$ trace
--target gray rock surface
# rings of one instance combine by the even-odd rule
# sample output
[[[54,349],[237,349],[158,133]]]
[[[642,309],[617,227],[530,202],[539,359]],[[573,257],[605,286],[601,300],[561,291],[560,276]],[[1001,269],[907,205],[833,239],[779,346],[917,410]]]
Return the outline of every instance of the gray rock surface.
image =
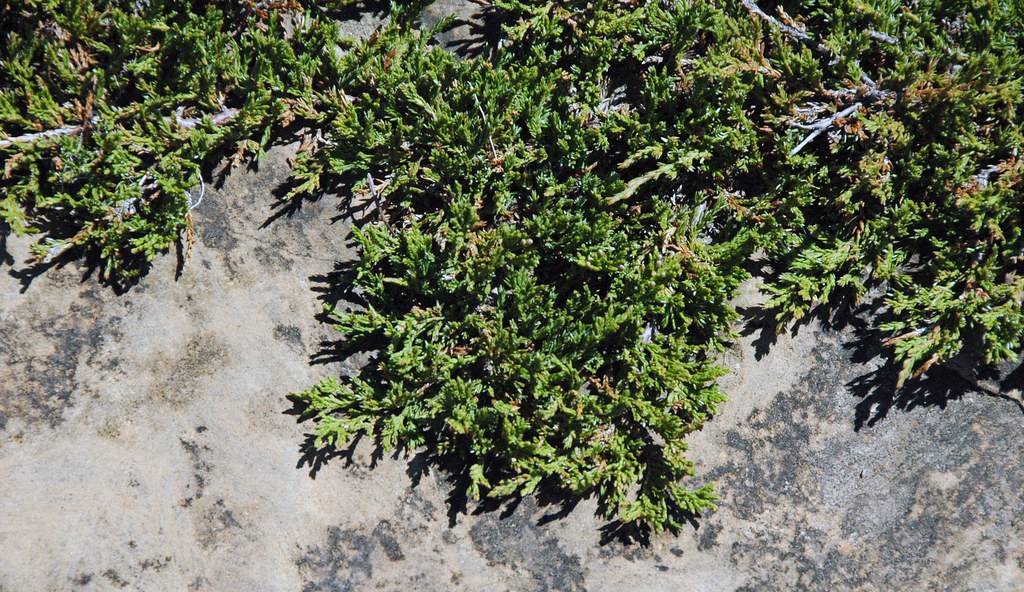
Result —
[[[879,362],[860,350],[853,333],[809,326],[777,343],[758,361],[754,335],[744,337],[725,358],[733,371],[726,384],[731,397],[719,416],[690,440],[701,474],[719,484],[721,506],[675,535],[655,535],[647,546],[603,540],[591,499],[557,519],[558,508],[529,500],[497,510],[449,518],[449,484],[436,468],[415,482],[409,475],[423,468],[406,458],[373,460],[363,445],[350,458],[312,459],[300,450],[310,426],[297,422],[285,395],[345,366],[309,363],[330,330],[318,322],[317,279],[348,256],[346,221],[332,223],[335,200],[324,199],[267,225],[271,192],[286,177],[288,149],[275,149],[257,172],[237,171],[195,211],[199,243],[176,281],[174,256],[163,257],[137,287],[121,297],[85,278],[74,264],[47,272],[22,292],[18,280],[5,273],[0,282],[0,591],[60,590],[623,590],[1019,590],[1024,588],[1024,469],[1018,459],[1024,420],[1013,402],[972,392],[954,372],[936,375],[918,392],[894,401],[872,385]],[[16,262],[28,255],[25,243],[11,241]]]
[[[98,285],[75,264],[48,271],[24,290],[16,277],[0,272],[0,592],[64,591],[332,591],[379,590],[639,591],[908,590],[1014,591],[1024,589],[1024,473],[1019,458],[1024,420],[1015,402],[972,390],[956,372],[938,371],[918,388],[892,395],[872,346],[852,329],[831,330],[812,323],[766,349],[756,333],[742,338],[724,359],[733,371],[724,384],[731,397],[718,416],[690,440],[701,477],[718,483],[720,506],[677,534],[656,535],[645,546],[604,536],[591,499],[565,513],[531,498],[494,510],[452,515],[446,474],[410,458],[373,459],[369,446],[357,446],[350,456],[317,457],[303,447],[310,425],[298,422],[285,395],[356,362],[310,363],[332,331],[317,320],[319,278],[352,254],[346,242],[349,226],[328,198],[267,224],[273,192],[287,176],[288,148],[277,148],[256,171],[236,170],[194,213],[199,243],[177,280],[173,254],[160,259],[140,284],[121,297]],[[8,245],[17,268],[28,255],[27,243],[12,239]],[[429,20],[462,9],[466,2],[438,2]],[[376,19],[372,14],[350,31],[358,35]],[[1020,394],[1001,381],[984,387]],[[740,300],[756,305],[753,287]]]

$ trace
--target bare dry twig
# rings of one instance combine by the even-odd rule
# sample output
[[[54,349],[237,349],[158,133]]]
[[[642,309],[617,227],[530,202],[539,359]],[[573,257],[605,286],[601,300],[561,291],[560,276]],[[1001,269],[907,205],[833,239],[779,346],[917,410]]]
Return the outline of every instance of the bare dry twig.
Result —
[[[991,165],[983,169],[975,176],[975,180],[979,188],[983,189],[988,186],[991,175],[1000,171],[1001,166],[997,164],[998,165]]]
[[[184,118],[182,116],[184,109],[183,107],[178,107],[175,112],[176,123],[181,127],[187,129],[193,129],[201,123],[204,118],[200,117]],[[222,125],[228,122],[238,114],[239,110],[235,108],[228,108],[224,107],[219,113],[215,114],[211,117],[212,123],[216,126]]]
[[[811,131],[789,154],[794,156],[821,134],[841,120],[853,116],[868,103],[872,103],[895,96],[894,92],[881,89],[873,79],[862,71],[859,76],[861,86],[835,91],[824,91],[825,95],[835,100],[843,102],[853,100],[857,101],[832,115],[809,124],[800,122],[789,122],[792,127]],[[786,23],[764,12],[754,0],[742,0],[743,6],[754,16],[768,23],[790,38],[809,47],[823,57],[828,58],[830,66],[836,64],[840,58],[828,47],[817,41],[804,30]],[[872,38],[887,43],[894,44],[898,43],[896,39],[886,34],[872,30],[867,32]],[[854,59],[853,64],[860,70],[859,62]],[[815,109],[816,114],[821,109]]]
[[[840,120],[853,116],[862,107],[862,103],[858,102],[840,111],[837,112],[831,116],[820,120],[812,124],[792,123],[793,127],[797,127],[803,129],[811,130],[811,133],[806,136],[802,142],[792,149],[789,153],[790,156],[795,155],[818,136]]]
[[[892,45],[898,45],[898,40],[891,36],[882,32],[875,30],[868,30],[867,33],[869,37],[878,41]]]
[[[0,149],[6,148],[16,144],[25,143],[33,143],[40,140],[50,138],[77,134],[83,130],[86,125],[78,125],[76,126],[67,126],[50,130],[6,138],[0,140]],[[98,116],[93,116],[89,121],[90,124],[94,124],[99,120]]]
[[[743,6],[750,12],[759,18],[767,22],[789,37],[797,41],[806,45],[817,52],[828,55],[832,53],[830,49],[815,40],[805,31],[793,26],[787,24],[764,12],[754,0],[742,0]]]
[[[83,131],[88,126],[95,125],[99,120],[99,116],[92,116],[86,124],[70,126],[0,139],[0,150],[18,144],[30,144],[41,140],[77,134]],[[182,117],[184,107],[179,107],[175,112],[175,123],[185,129],[195,129],[203,120],[202,116],[189,118]],[[212,123],[216,126],[223,125],[238,115],[239,110],[234,108],[224,108],[222,111],[212,116]]]

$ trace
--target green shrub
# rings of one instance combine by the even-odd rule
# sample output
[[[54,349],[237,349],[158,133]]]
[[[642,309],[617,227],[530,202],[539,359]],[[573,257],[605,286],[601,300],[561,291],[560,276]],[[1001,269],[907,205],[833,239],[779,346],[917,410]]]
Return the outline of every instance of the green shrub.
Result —
[[[777,95],[787,102],[774,118],[776,130],[785,133],[773,151],[765,154],[762,200],[773,225],[763,244],[781,275],[768,286],[782,319],[799,317],[815,304],[862,298],[871,291],[880,292],[886,308],[881,329],[891,334],[895,357],[903,363],[900,382],[956,355],[969,343],[979,342],[978,357],[992,363],[1021,355],[1024,332],[1024,233],[1024,192],[1021,163],[1024,68],[1021,2],[932,0],[914,3],[913,8],[889,0],[869,2],[805,2],[793,8],[828,51],[801,48],[776,34],[766,57],[783,75]],[[827,122],[828,114],[861,106],[796,155],[794,143],[809,133],[797,127],[813,116]],[[824,113],[803,116],[821,105]]]
[[[878,319],[907,380],[975,345],[986,363],[1020,355],[1024,338],[1024,194],[1021,187],[1022,6],[1010,0],[804,0],[785,2],[686,0],[656,2],[493,0],[482,13],[495,37],[482,40],[474,54],[458,57],[437,47],[415,21],[424,1],[393,6],[388,25],[341,56],[333,12],[359,3],[274,3],[220,3],[196,13],[187,2],[68,2],[0,4],[6,48],[0,50],[0,121],[7,136],[73,127],[75,132],[0,144],[6,167],[0,201],[5,222],[18,232],[41,232],[39,255],[53,257],[72,247],[101,257],[106,278],[130,277],[189,228],[187,188],[224,152],[257,153],[294,119],[313,132],[295,162],[293,198],[334,192],[375,213],[354,232],[361,254],[350,275],[359,305],[332,312],[347,348],[376,352],[357,376],[326,379],[298,396],[316,418],[318,445],[342,445],[365,433],[392,451],[420,446],[462,459],[472,497],[524,495],[544,486],[575,496],[596,495],[602,517],[660,530],[714,504],[712,488],[691,482],[684,437],[712,416],[723,398],[714,381],[723,372],[715,363],[737,316],[729,302],[755,255],[767,268],[764,285],[781,326],[814,310],[876,297],[883,306]]]
[[[634,203],[626,197],[637,189],[618,174],[629,154],[629,139],[644,131],[633,116],[608,107],[600,85],[621,49],[619,42],[600,48],[585,76],[569,76],[558,64],[499,53],[495,61],[461,60],[426,43],[428,35],[393,27],[346,56],[340,94],[319,97],[337,115],[327,122],[323,147],[298,162],[298,177],[305,185],[334,187],[346,181],[363,200],[382,204],[377,220],[355,232],[361,251],[354,282],[366,306],[360,310],[336,314],[337,326],[352,346],[379,349],[379,360],[353,380],[328,379],[299,396],[317,413],[319,442],[341,446],[360,431],[374,435],[387,450],[428,444],[433,450],[460,455],[469,468],[471,496],[529,494],[542,483],[577,494],[597,493],[605,517],[675,527],[683,515],[711,506],[711,487],[688,489],[678,482],[693,472],[682,437],[701,426],[722,399],[714,381],[722,371],[711,362],[735,315],[727,302],[742,277],[743,241],[718,240],[711,222],[724,207],[724,199],[709,194],[699,207],[691,195]],[[646,21],[630,16],[623,29]]]
[[[168,249],[190,226],[189,211],[201,198],[202,171],[228,152],[236,162],[261,153],[274,134],[274,126],[303,115],[322,61],[332,59],[336,31],[330,21],[313,21],[287,37],[281,12],[257,9],[245,2],[194,3],[182,1],[20,0],[0,2],[0,139],[0,157],[6,162],[0,184],[0,216],[14,232],[38,236],[35,251],[40,263],[49,263],[67,252],[83,253],[98,259],[101,278],[120,285],[136,277],[154,257]]]
[[[658,528],[677,526],[680,513],[710,506],[710,491],[680,489],[676,480],[692,471],[677,443],[715,409],[713,357],[733,318],[726,303],[740,278],[743,259],[759,248],[774,272],[766,284],[781,323],[817,307],[880,292],[903,380],[959,353],[971,331],[980,334],[988,362],[1020,353],[1022,330],[1020,135],[1021,77],[1019,11],[999,2],[919,2],[913,9],[888,2],[797,2],[769,13],[753,2],[691,2],[626,4],[615,2],[495,2],[493,16],[504,22],[501,42],[485,57],[460,61],[428,45],[413,31],[393,30],[350,53],[343,66],[346,98],[320,97],[331,113],[325,145],[305,155],[297,175],[309,187],[345,185],[381,204],[380,220],[359,231],[358,285],[367,308],[337,315],[338,328],[355,346],[365,340],[381,351],[370,371],[355,379],[327,380],[300,396],[317,412],[319,441],[340,445],[361,431],[375,436],[388,448],[423,445],[460,453],[472,468],[470,494],[500,496],[529,492],[546,480],[575,494],[597,493],[604,516]]]

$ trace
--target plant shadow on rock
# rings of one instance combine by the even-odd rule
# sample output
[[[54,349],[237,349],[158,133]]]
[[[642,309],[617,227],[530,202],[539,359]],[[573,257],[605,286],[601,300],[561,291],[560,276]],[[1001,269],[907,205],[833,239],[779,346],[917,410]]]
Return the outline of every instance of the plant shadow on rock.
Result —
[[[877,328],[890,318],[882,298],[869,298],[857,304],[854,295],[838,293],[829,302],[815,307],[806,315],[793,323],[787,331],[795,336],[804,328],[814,323],[826,330],[847,335],[843,347],[849,351],[849,362],[867,369],[845,385],[851,395],[859,399],[854,408],[853,421],[855,430],[873,426],[888,416],[893,409],[906,412],[919,408],[937,407],[944,410],[950,402],[976,391],[1013,402],[1024,412],[1024,403],[1004,392],[1021,388],[1024,383],[1024,363],[1008,368],[998,368],[973,358],[969,353],[973,348],[968,344],[960,354],[944,364],[937,366],[897,387],[901,367],[892,357],[884,343],[891,335]],[[761,360],[776,343],[780,332],[776,319],[777,310],[764,306],[738,307],[743,324],[739,334],[746,336],[757,335],[754,341],[756,359]],[[989,380],[998,390],[981,387],[978,381]]]
[[[9,225],[4,222],[0,221],[0,266],[5,265],[11,265],[14,263],[14,259],[9,250],[7,244],[10,229]]]
[[[494,5],[481,5],[468,17],[451,18],[447,24],[439,31],[437,38],[444,48],[462,57],[468,58],[487,57],[493,56],[497,52],[499,42],[502,37],[502,26],[512,24]]]
[[[99,250],[92,248],[70,248],[49,260],[42,260],[32,257],[23,262],[25,267],[14,269],[15,260],[7,248],[7,241],[11,231],[10,226],[0,224],[0,265],[12,266],[8,274],[20,282],[22,294],[26,292],[34,281],[52,269],[61,269],[70,264],[82,265],[81,283],[94,281],[110,289],[117,295],[124,295],[137,285],[151,270],[153,263],[141,254],[128,253],[123,255],[123,265],[133,271],[132,275],[121,274],[111,277],[104,277],[99,272],[103,264]],[[205,180],[202,189],[193,188],[190,192],[190,200],[212,189],[222,189],[230,173],[240,168],[254,172],[259,170],[260,160],[250,159],[234,166],[229,158],[235,154],[235,148],[224,145],[206,155],[199,167],[201,177]],[[48,218],[38,225],[39,235],[58,239],[69,239],[81,230],[81,222],[70,212],[67,218]],[[188,232],[194,232],[194,228],[180,232],[173,244],[175,258],[175,280],[179,280],[189,259]],[[301,127],[294,124],[277,130],[268,143],[268,149],[293,143],[300,137]]]
[[[15,259],[8,249],[8,239],[13,230],[9,224],[0,221],[0,266],[9,265],[9,275],[20,281],[22,293],[26,291],[35,280],[51,269],[60,269],[71,263],[82,265],[82,282],[93,280],[111,289],[118,295],[127,293],[151,270],[153,260],[138,248],[129,245],[120,248],[116,254],[118,263],[124,271],[107,275],[103,273],[105,257],[108,261],[116,256],[101,252],[103,247],[88,242],[85,247],[76,244],[45,259],[29,257],[20,268],[15,268]],[[251,136],[259,131],[246,128],[233,131],[214,147],[196,159],[199,174],[209,187],[220,188],[226,177],[235,167],[228,164],[239,154],[238,147],[254,140]],[[355,23],[358,29],[366,18],[382,20],[389,14],[393,3],[381,0],[362,0],[355,2],[315,4],[310,2],[302,8],[318,17],[344,23]],[[95,214],[49,208],[46,216],[38,215],[32,221],[33,235],[41,240],[72,241],[82,234],[83,228]],[[189,218],[178,218],[177,206],[164,195],[154,202],[174,206],[163,212],[157,212],[154,217],[168,217],[176,220],[178,236],[161,249],[164,254],[173,248],[177,257],[175,279],[180,278],[188,259],[190,234]],[[295,142],[307,132],[311,122],[297,118],[290,121],[275,121],[260,144],[262,150]],[[141,153],[143,161],[135,167],[141,172],[157,167],[158,160]],[[282,215],[292,213],[290,208],[284,208],[265,222],[264,228]],[[247,159],[241,165],[253,171],[259,167],[258,159]],[[286,183],[276,192],[279,207],[288,188]],[[127,96],[137,101],[138,88],[129,84]],[[145,239],[150,237],[136,232],[130,239]],[[189,192],[193,197],[199,190],[194,186]],[[130,103],[127,110],[137,107],[137,103]],[[89,178],[82,181],[87,186]]]
[[[69,264],[78,264],[83,268],[81,282],[84,283],[95,277],[97,282],[113,290],[115,294],[122,295],[128,292],[150,270],[151,264],[143,257],[134,257],[125,263],[137,271],[137,275],[127,278],[100,278],[97,273],[103,264],[99,252],[92,249],[81,252],[73,247],[51,260],[42,260],[32,257],[24,261],[22,268],[14,268],[15,260],[6,248],[9,229],[0,227],[0,265],[7,265],[11,267],[8,271],[9,276],[19,281],[21,293],[26,293],[36,279],[53,269],[62,269]],[[58,238],[70,238],[78,232],[80,225],[72,220],[52,219],[41,225],[37,225],[43,235]],[[176,251],[180,260],[184,249],[179,246]],[[183,267],[183,261],[178,261],[178,268]]]

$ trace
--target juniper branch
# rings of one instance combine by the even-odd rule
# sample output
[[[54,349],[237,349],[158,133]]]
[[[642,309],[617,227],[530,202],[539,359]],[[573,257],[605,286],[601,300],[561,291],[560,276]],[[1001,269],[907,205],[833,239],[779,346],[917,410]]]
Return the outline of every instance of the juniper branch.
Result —
[[[84,129],[85,125],[67,126],[50,130],[6,138],[0,140],[0,150],[18,144],[30,144],[40,140],[71,135],[79,133]],[[98,116],[94,116],[89,120],[89,124],[95,124],[98,120]]]
[[[65,126],[60,128],[0,139],[0,150],[18,144],[31,144],[41,140],[77,134],[84,131],[86,124],[71,126]],[[195,129],[203,120],[202,116],[189,118],[181,117],[185,107],[178,107],[175,112],[175,121],[178,126],[185,129]],[[211,117],[212,122],[216,127],[225,124],[238,115],[239,110],[234,108],[226,108]],[[95,125],[99,120],[99,116],[93,116],[88,121],[88,125]]]
[[[862,107],[862,103],[858,102],[826,118],[818,121],[812,124],[800,124],[796,123],[792,124],[795,127],[812,130],[804,140],[790,151],[788,155],[792,156],[796,154],[823,132],[827,130],[841,119],[852,116]]]
[[[175,112],[175,119],[177,124],[181,127],[187,129],[193,129],[203,121],[203,117],[196,117],[188,118],[182,117],[184,107],[178,107]],[[238,109],[225,107],[218,113],[211,116],[212,123],[216,126],[222,125],[228,122],[240,113]]]
[[[979,188],[985,189],[988,186],[991,175],[999,171],[1000,169],[1000,165],[991,165],[983,169],[975,176],[975,180]]]
[[[868,36],[877,41],[892,45],[898,45],[899,43],[897,39],[889,35],[879,31],[875,30],[868,30],[867,32]]]
[[[787,36],[794,40],[807,46],[817,52],[827,56],[831,56],[832,52],[828,47],[816,41],[805,31],[787,24],[764,12],[754,0],[742,0],[742,3],[747,10],[757,17],[771,25]]]

